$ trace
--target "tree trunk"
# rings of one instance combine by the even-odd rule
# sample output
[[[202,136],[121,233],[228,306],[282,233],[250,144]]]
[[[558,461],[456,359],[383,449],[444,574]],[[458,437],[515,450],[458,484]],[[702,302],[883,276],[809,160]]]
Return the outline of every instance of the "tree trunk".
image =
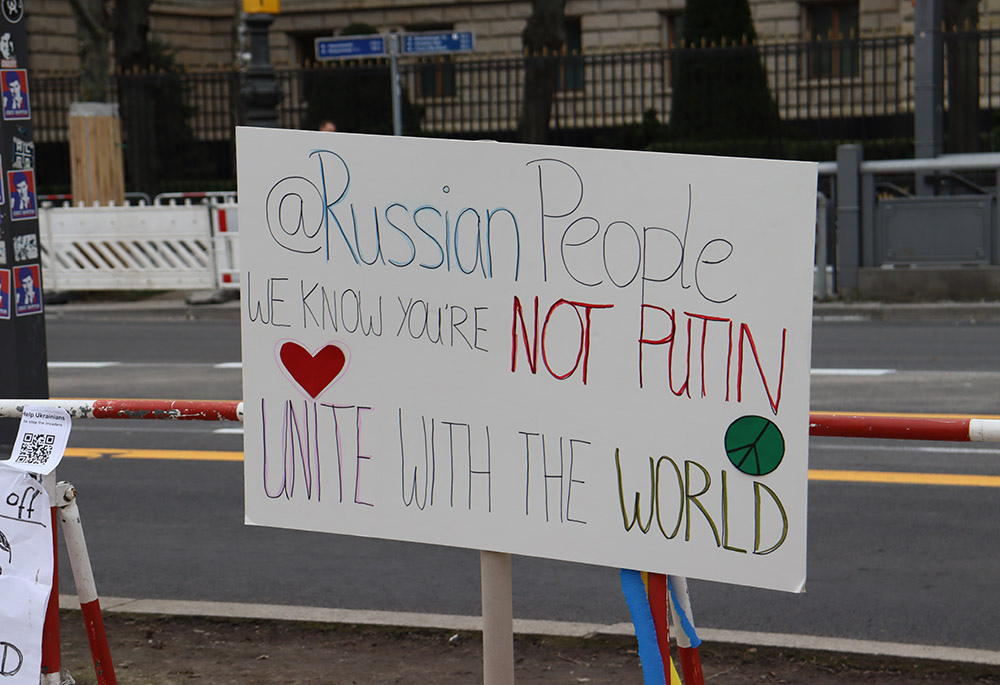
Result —
[[[149,10],[152,0],[119,0],[116,4],[114,28],[115,58],[118,69],[125,71],[138,69],[145,70],[151,67],[148,41],[149,25]]]
[[[115,13],[114,32],[116,65],[121,73],[117,80],[119,101],[124,133],[127,179],[131,188],[153,194],[158,191],[161,163],[159,159],[153,81],[156,77],[148,74],[154,66],[148,38],[149,28],[149,10],[152,0],[118,0]]]
[[[557,82],[559,61],[565,41],[565,0],[532,0],[532,12],[522,33],[522,41],[526,53],[524,98],[519,124],[519,137],[522,142],[540,144],[547,142],[552,105]]]
[[[976,0],[946,0],[943,9],[946,30],[945,39],[947,66],[947,118],[946,149],[947,153],[966,153],[979,151],[979,78],[980,74],[978,34],[973,32],[978,26],[978,8]]]
[[[108,101],[108,80],[111,69],[109,17],[102,0],[71,0],[71,5],[77,20],[77,29],[79,41],[80,76],[80,98],[83,101],[104,102]]]

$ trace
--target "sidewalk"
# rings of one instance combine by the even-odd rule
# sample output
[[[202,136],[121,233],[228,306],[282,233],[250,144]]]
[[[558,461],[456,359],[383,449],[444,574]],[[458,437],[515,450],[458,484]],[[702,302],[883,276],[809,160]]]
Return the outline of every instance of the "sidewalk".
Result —
[[[483,681],[481,634],[474,631],[315,623],[288,621],[105,613],[105,623],[117,682],[171,685],[195,681],[219,685],[263,683],[326,685],[391,683],[449,685],[466,685]],[[792,649],[705,642],[700,650],[706,683],[794,683],[813,685],[855,684],[896,685],[915,682],[954,685],[1000,683],[1000,667]],[[571,684],[612,685],[639,684],[644,681],[633,637],[610,635],[571,637],[517,635],[514,645],[516,683],[522,684]],[[80,612],[62,611],[62,665],[82,684],[96,683]]]

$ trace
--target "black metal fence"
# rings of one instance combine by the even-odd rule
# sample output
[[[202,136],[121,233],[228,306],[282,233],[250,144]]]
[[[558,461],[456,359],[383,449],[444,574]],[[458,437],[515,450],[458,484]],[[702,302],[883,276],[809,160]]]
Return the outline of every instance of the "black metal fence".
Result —
[[[444,58],[400,62],[405,93],[404,132],[411,135],[516,141],[528,60],[549,60],[556,65],[556,88],[548,138],[551,144],[753,155],[820,160],[833,158],[838,143],[862,142],[868,157],[905,157],[913,153],[914,51],[912,34],[831,41],[630,50],[530,58],[521,56]],[[235,187],[234,126],[241,122],[239,94],[240,76],[238,72],[203,72],[113,76],[110,92],[121,108],[129,191],[204,190]],[[672,136],[669,124],[675,70],[679,57],[709,60],[745,59],[749,53],[762,61],[781,124],[763,146],[753,140],[687,140]],[[340,130],[392,134],[388,63],[368,62],[275,71],[283,96],[277,113],[282,128],[314,128],[324,118],[334,118]],[[964,151],[996,150],[1000,144],[1000,31],[977,30],[945,34],[947,116],[953,119],[948,145],[957,142],[955,123],[961,113],[965,134]],[[60,192],[69,187],[68,110],[77,93],[77,78],[36,76],[33,80],[32,105],[39,162],[37,174],[41,192]]]

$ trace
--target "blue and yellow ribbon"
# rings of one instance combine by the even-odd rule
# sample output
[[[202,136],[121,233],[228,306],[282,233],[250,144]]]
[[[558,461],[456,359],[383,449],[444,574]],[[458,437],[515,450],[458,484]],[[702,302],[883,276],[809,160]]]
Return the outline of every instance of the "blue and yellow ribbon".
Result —
[[[645,685],[666,685],[669,672],[669,685],[681,685],[681,681],[668,649],[661,650],[656,627],[649,599],[645,574],[632,570],[622,569],[620,573],[622,588],[632,619],[637,640],[640,660],[643,671]],[[669,644],[664,639],[663,644]]]

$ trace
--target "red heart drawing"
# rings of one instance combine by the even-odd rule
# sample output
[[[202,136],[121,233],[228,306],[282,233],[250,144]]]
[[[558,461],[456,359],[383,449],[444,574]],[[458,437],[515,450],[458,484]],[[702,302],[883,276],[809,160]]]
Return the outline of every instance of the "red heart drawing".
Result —
[[[327,344],[316,352],[312,353],[295,341],[284,341],[279,344],[278,358],[286,373],[311,397],[315,399],[337,380],[346,368],[347,362],[347,349],[333,342]]]

